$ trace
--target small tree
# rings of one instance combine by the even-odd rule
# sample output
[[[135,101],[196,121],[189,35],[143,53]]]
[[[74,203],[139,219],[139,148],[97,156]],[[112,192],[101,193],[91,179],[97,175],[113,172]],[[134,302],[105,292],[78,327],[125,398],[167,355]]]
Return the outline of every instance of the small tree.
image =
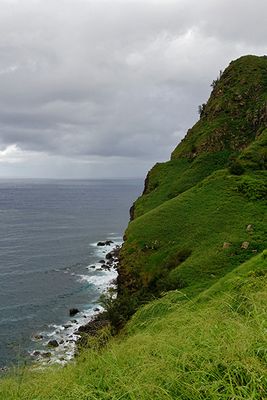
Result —
[[[198,112],[201,118],[203,115],[204,115],[206,106],[206,103],[204,103],[198,106]]]

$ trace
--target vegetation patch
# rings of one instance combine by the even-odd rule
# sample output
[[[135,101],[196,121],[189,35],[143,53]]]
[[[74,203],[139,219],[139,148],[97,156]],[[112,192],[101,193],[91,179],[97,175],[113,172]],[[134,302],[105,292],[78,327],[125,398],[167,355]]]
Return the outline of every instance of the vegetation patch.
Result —
[[[267,200],[267,179],[262,179],[256,178],[252,176],[246,175],[240,179],[237,185],[237,189],[236,190],[244,195],[250,200]]]

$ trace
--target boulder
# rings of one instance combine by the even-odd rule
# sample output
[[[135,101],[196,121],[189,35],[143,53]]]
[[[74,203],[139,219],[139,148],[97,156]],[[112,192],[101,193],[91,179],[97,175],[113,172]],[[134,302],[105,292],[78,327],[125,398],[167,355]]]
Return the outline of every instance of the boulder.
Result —
[[[228,242],[224,242],[223,245],[223,249],[228,249],[231,245],[232,244]]]
[[[51,340],[48,342],[48,346],[50,347],[54,347],[54,348],[59,346],[59,345],[58,341],[54,339],[55,340]]]
[[[112,240],[107,240],[105,241],[99,241],[97,244],[97,246],[109,246],[114,243]]]
[[[69,310],[69,314],[71,317],[74,316],[78,313],[79,313],[79,310],[76,308],[72,308]]]
[[[113,252],[110,252],[106,254],[106,259],[108,260],[112,260],[114,256],[113,257]]]
[[[253,231],[253,225],[252,224],[248,224],[246,228],[246,231],[249,232]]]
[[[241,246],[241,249],[248,249],[250,243],[246,241],[244,241]]]
[[[33,336],[33,340],[34,340],[38,341],[43,339],[43,336],[39,334],[37,334]]]
[[[106,264],[102,264],[101,269],[104,270],[110,270],[110,266]]]

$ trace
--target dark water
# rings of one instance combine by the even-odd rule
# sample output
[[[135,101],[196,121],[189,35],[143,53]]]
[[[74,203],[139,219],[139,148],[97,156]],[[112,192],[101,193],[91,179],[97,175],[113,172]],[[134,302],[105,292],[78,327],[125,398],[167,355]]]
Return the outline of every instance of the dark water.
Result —
[[[77,279],[79,275],[84,274],[88,265],[95,261],[96,255],[91,243],[108,238],[118,239],[126,228],[129,218],[128,210],[135,198],[140,194],[143,184],[141,180],[114,180],[38,181],[27,180],[23,181],[2,181],[0,183],[0,366],[9,365],[23,356],[30,345],[32,335],[48,328],[50,324],[62,324],[68,317],[68,312],[71,307],[84,308],[89,307],[96,296],[96,287],[88,282]]]

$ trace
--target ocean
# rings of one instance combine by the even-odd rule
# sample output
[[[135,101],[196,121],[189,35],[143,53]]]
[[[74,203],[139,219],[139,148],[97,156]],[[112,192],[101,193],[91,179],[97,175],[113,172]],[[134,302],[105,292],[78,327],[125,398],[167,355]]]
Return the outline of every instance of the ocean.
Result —
[[[33,356],[46,362],[64,361],[72,357],[75,344],[74,334],[77,327],[90,319],[92,314],[99,308],[98,298],[109,282],[116,277],[116,272],[101,269],[99,261],[115,246],[121,244],[123,233],[129,221],[129,208],[142,191],[143,181],[139,179],[123,180],[0,180],[0,368],[25,362]],[[47,342],[55,338],[60,345],[53,350],[47,347]],[[109,240],[113,241],[111,245],[97,246],[98,241]],[[77,308],[80,312],[71,318],[69,312],[70,308]]]

